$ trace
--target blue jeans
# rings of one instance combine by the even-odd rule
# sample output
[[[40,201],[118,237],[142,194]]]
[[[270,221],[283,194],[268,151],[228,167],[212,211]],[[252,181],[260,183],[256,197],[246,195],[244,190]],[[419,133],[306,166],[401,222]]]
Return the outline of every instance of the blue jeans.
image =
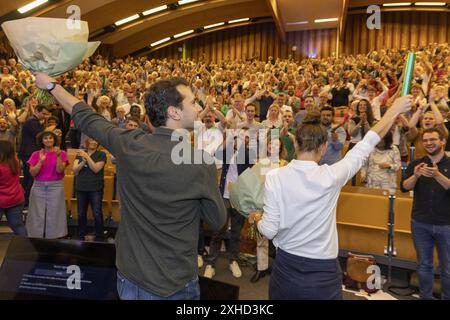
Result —
[[[92,211],[94,215],[95,225],[95,229],[96,237],[100,239],[103,237],[104,226],[103,223],[102,202],[103,194],[103,189],[99,191],[90,192],[80,191],[76,191],[77,199],[78,220],[79,232],[79,236],[83,238],[86,234],[87,217],[87,213],[89,202],[91,205]]]
[[[117,288],[119,296],[121,300],[200,300],[200,290],[198,276],[197,276],[186,284],[185,288],[167,297],[165,297],[155,294],[144,289],[135,284],[126,278],[123,274],[118,271],[117,274]]]
[[[24,204],[25,203],[21,203],[18,205],[13,207],[7,208],[0,208],[0,219],[2,218],[3,214],[7,214],[6,215],[8,222],[9,227],[12,229],[15,235],[23,236],[27,236],[27,232],[23,222],[22,212]]]
[[[442,299],[446,300],[450,300],[450,225],[437,225],[427,224],[412,220],[412,234],[417,256],[418,262],[417,274],[419,279],[420,295],[422,299],[433,299],[433,282],[434,278],[433,267],[433,254],[435,245],[436,245],[439,261],[442,292]]]

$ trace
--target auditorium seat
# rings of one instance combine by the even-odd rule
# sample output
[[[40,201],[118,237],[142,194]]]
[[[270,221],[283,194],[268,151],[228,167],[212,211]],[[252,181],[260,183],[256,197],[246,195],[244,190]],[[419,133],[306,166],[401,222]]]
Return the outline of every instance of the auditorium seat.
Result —
[[[416,255],[412,238],[411,231],[411,216],[413,199],[410,197],[409,193],[403,195],[398,193],[395,200],[394,209],[395,216],[394,223],[394,228],[395,232],[394,237],[394,246],[397,252],[397,257],[408,260],[416,260]]]
[[[104,218],[111,218],[112,212],[112,205],[114,190],[114,176],[105,176],[104,179],[104,183],[103,204],[103,208]]]
[[[104,220],[111,217],[113,196],[114,188],[114,176],[104,176],[104,190],[102,202],[102,208]],[[68,206],[71,218],[75,220],[78,218],[78,214],[77,203],[76,195],[75,195],[69,199],[69,204]],[[87,214],[88,220],[95,220],[92,212],[91,206],[89,205]],[[72,193],[73,191],[73,181],[72,179]],[[65,190],[67,196],[67,190]],[[73,180],[73,175],[72,178]]]
[[[111,205],[111,219],[115,222],[120,222],[121,218],[121,215],[120,211],[119,202],[118,200],[112,200]]]
[[[396,176],[396,180],[397,190],[401,190],[401,183],[402,175],[402,171],[400,168],[398,171],[397,169]]]
[[[383,255],[385,246],[387,241],[387,229],[389,200],[388,196],[384,195],[382,190],[351,187],[347,189],[347,191],[341,192],[337,206],[337,215],[336,219],[337,223],[340,249],[370,254]]]
[[[72,171],[75,158],[76,158],[76,154],[74,153],[69,153],[69,152],[67,153],[69,164],[66,168],[65,171],[66,174],[73,174],[73,171]]]
[[[74,190],[74,175],[72,175],[66,174],[64,177],[63,182],[64,180],[64,190],[66,203],[66,207],[69,213],[71,212],[71,200],[73,196]]]

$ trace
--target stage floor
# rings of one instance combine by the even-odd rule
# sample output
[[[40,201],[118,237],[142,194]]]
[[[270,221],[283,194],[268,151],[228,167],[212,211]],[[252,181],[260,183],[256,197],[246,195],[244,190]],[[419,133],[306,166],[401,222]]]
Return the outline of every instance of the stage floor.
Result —
[[[242,278],[237,278],[233,277],[228,267],[228,262],[225,255],[220,255],[216,264],[216,274],[214,278],[216,280],[235,285],[240,287],[240,291],[239,300],[267,300],[268,296],[269,276],[262,278],[256,283],[251,283],[250,280],[254,272],[253,266],[241,266],[242,274]],[[376,294],[369,297],[350,291],[344,290],[343,293],[344,300],[390,300],[417,299],[417,297],[405,297],[395,296],[391,294],[380,291]],[[8,227],[0,226],[0,265],[2,262],[12,236],[11,230]],[[203,275],[205,266],[199,270],[199,274]]]

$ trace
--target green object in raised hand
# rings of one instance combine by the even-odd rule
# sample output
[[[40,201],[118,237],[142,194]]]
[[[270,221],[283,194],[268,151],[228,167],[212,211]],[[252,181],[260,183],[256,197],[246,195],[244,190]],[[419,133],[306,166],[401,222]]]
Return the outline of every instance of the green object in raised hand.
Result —
[[[413,74],[414,72],[414,68],[415,60],[416,56],[414,52],[409,52],[408,55],[405,67],[404,74],[403,86],[402,89],[401,96],[405,96],[409,94],[410,92]]]

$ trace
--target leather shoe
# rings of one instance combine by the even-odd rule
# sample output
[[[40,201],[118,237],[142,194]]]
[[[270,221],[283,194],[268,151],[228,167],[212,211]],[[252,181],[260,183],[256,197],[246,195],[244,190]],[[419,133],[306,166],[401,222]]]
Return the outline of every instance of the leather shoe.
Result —
[[[258,270],[257,270],[250,280],[250,282],[255,283],[260,279],[264,277],[269,273],[267,269],[262,271]]]

